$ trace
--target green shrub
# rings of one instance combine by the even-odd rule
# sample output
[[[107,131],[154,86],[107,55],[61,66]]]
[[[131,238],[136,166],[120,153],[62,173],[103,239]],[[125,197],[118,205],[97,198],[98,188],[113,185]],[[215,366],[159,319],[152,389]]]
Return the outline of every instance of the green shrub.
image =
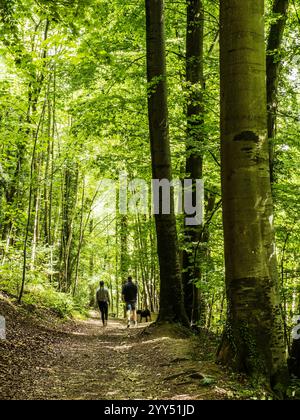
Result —
[[[87,287],[79,287],[75,299],[70,294],[64,293],[58,291],[55,284],[50,283],[47,275],[37,271],[32,271],[27,274],[25,291],[23,298],[23,302],[28,305],[31,305],[36,307],[50,309],[62,318],[66,317],[70,317],[76,314],[86,315],[87,313],[89,298],[89,291]],[[17,298],[20,290],[21,280],[21,276],[22,274],[19,265],[12,262],[8,264],[0,267],[0,290],[9,294]]]

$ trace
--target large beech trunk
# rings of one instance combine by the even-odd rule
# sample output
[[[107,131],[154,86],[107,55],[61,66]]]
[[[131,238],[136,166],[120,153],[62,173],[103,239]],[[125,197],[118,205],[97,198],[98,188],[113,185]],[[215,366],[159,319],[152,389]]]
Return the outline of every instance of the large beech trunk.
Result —
[[[273,207],[270,178],[267,128],[266,79],[266,58],[264,38],[264,2],[260,0],[221,0],[221,126],[222,148],[222,182],[227,292],[229,309],[227,326],[219,353],[219,360],[249,374],[257,379],[270,383],[274,387],[283,382],[286,372],[286,353],[280,308],[276,253],[273,226]]]

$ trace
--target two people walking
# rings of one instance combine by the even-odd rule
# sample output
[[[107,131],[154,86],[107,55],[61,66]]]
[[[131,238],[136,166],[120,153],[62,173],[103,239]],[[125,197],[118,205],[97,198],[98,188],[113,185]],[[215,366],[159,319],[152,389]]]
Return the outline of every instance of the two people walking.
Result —
[[[138,287],[133,282],[132,277],[128,277],[128,281],[123,287],[122,294],[122,298],[125,305],[127,317],[127,328],[130,328],[131,324],[131,318],[133,321],[135,326],[137,326],[137,309]],[[102,321],[104,327],[106,327],[108,322],[108,311],[111,300],[110,299],[110,294],[103,281],[101,281],[99,289],[97,291],[96,297],[100,312]]]

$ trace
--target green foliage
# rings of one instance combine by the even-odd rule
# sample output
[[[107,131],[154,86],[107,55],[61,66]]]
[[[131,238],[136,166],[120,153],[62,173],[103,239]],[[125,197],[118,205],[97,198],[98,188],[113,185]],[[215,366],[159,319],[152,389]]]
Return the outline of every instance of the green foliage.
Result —
[[[43,276],[38,271],[29,274],[26,290],[24,297],[23,302],[28,305],[39,308],[46,308],[51,310],[60,317],[71,317],[77,313],[86,314],[89,306],[89,301],[85,293],[79,293],[75,300],[71,295],[59,292],[53,285],[50,285],[47,276]],[[1,267],[0,274],[0,289],[12,296],[17,296],[20,288],[20,271],[17,263]]]
[[[25,294],[24,299],[23,298],[24,303],[29,304],[43,308],[47,308],[51,310],[57,314],[61,317],[72,316],[76,311],[75,304],[71,297],[64,293],[60,293],[51,287],[47,286],[40,286],[40,278],[38,287],[29,287],[29,292]]]
[[[206,377],[200,381],[200,385],[204,387],[209,387],[215,385],[216,381],[215,378],[207,376],[208,377]]]
[[[1,272],[0,287],[16,295],[20,291],[23,263],[24,242],[28,217],[29,188],[33,186],[26,265],[27,283],[25,298],[36,295],[40,303],[48,301],[52,307],[67,307],[62,311],[84,310],[89,302],[93,302],[94,293],[100,278],[104,279],[114,293],[114,312],[121,311],[120,292],[124,277],[131,273],[137,278],[145,300],[149,288],[156,307],[159,299],[159,276],[153,217],[128,216],[125,228],[119,215],[104,214],[100,204],[99,180],[103,178],[118,179],[119,171],[126,171],[131,178],[143,178],[150,183],[151,167],[147,116],[146,52],[145,45],[145,15],[143,2],[126,2],[122,0],[50,1],[3,1],[0,10],[0,97],[0,260]],[[299,4],[294,1],[289,14],[283,49],[279,54],[282,64],[275,150],[276,182],[274,186],[277,245],[281,283],[287,332],[291,329],[292,315],[298,312],[300,226],[299,221],[299,87]],[[220,174],[219,87],[218,2],[205,1],[204,88],[204,141],[197,149],[204,157],[204,177],[206,192],[206,226],[209,237],[199,247],[196,262],[201,268],[201,279],[198,284],[206,306],[206,327],[220,334],[226,318]],[[174,177],[183,178],[186,156],[186,114],[187,88],[185,80],[186,3],[166,1],[166,24],[170,125]],[[187,249],[182,227],[182,218],[178,218],[178,229],[181,249]],[[270,12],[272,1],[267,1],[266,32],[275,18]],[[31,178],[31,162],[35,137],[37,141]],[[215,196],[213,211],[208,210],[208,199]],[[66,303],[62,296],[59,291],[66,293]]]
[[[287,395],[289,399],[295,400],[299,400],[300,398],[300,380],[295,378],[291,380],[291,383],[289,389],[288,387]]]

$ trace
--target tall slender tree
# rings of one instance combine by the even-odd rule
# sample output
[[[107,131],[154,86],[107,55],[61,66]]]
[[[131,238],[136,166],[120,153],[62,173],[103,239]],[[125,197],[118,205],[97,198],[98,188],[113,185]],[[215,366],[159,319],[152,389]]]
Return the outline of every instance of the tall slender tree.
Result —
[[[280,69],[282,61],[279,56],[284,34],[284,32],[288,15],[289,0],[274,0],[272,10],[274,17],[276,20],[271,26],[268,39],[267,52],[267,96],[268,118],[268,134],[270,150],[270,166],[271,182],[274,182],[275,178],[274,167],[274,146],[275,128],[277,109],[278,107],[277,102],[278,88]]]
[[[147,75],[149,88],[148,93],[148,107],[152,162],[152,168],[153,178],[159,180],[167,179],[171,182],[172,176],[168,115],[166,62],[165,41],[164,0],[146,0],[147,53]],[[156,215],[156,226],[158,251],[160,268],[161,292],[159,322],[181,322],[188,325],[188,319],[185,313],[179,261],[176,221],[174,210],[174,197],[171,198],[172,206],[170,214],[162,214],[162,211]]]
[[[286,353],[280,308],[276,253],[273,226],[273,208],[270,179],[266,105],[266,58],[264,38],[264,2],[260,0],[223,0],[220,5],[221,43],[221,133],[223,214],[225,242],[226,280],[228,300],[228,319],[223,341],[219,351],[219,360],[249,374],[253,377],[276,386],[282,382],[286,373]]]
[[[187,98],[187,146],[186,175],[193,180],[193,200],[195,203],[196,197],[196,180],[202,179],[203,173],[203,154],[201,149],[203,141],[203,123],[204,113],[203,100],[204,78],[203,67],[204,21],[204,12],[203,5],[201,0],[187,0],[187,24],[186,47],[186,66]],[[201,316],[201,300],[200,291],[195,284],[201,277],[201,273],[199,261],[195,256],[196,248],[199,249],[198,243],[201,239],[202,225],[197,226],[185,226],[185,236],[186,246],[183,255],[183,281],[185,304],[188,316],[192,323],[199,321]]]

